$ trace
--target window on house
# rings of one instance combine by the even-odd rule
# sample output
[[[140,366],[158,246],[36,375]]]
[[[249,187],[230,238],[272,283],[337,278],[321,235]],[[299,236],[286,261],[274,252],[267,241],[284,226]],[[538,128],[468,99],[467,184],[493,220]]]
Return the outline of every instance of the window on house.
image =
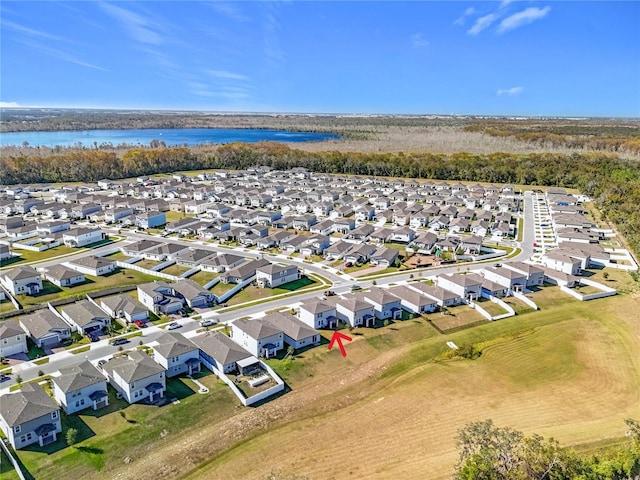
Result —
[[[21,427],[22,426],[18,425],[14,427],[14,433],[20,433],[21,429]]]
[[[26,435],[27,440],[31,440],[33,436],[31,432]]]
[[[58,411],[55,411],[51,413],[52,420],[53,419],[57,419],[58,417]]]

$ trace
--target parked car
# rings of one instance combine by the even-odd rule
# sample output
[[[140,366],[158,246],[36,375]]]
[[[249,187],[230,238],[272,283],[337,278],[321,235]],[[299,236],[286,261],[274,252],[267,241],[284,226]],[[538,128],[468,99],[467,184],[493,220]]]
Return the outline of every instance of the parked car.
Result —
[[[173,322],[168,325],[167,329],[170,330],[181,328],[181,326],[180,324],[176,322]]]
[[[203,319],[205,320],[201,320],[199,323],[201,327],[208,327],[214,325],[215,323],[213,320],[209,319]]]
[[[134,323],[137,327],[141,328],[145,328],[146,327],[146,323],[140,320],[135,320]]]
[[[105,363],[106,365],[107,361],[108,360],[103,360],[105,359],[98,361],[97,366],[99,367],[97,368],[102,368]]]
[[[351,286],[351,290],[354,291],[362,289],[361,285],[355,284]]]
[[[178,313],[183,317],[188,317],[188,315],[186,311],[182,310],[181,309]]]
[[[328,297],[330,296],[334,296],[335,294],[336,293],[332,290],[326,290],[324,293],[324,295]]]
[[[91,335],[88,335],[91,342],[96,342],[100,340],[98,336],[90,334]]]
[[[116,346],[125,344],[129,342],[129,339],[121,337],[116,339],[112,342],[112,345]]]

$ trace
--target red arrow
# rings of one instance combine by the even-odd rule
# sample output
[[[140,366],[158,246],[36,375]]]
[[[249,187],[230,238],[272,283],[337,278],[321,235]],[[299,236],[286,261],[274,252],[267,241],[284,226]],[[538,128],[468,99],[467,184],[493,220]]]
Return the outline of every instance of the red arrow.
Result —
[[[338,331],[334,331],[330,342],[328,347],[328,351],[332,349],[335,343],[337,343],[340,350],[342,356],[346,358],[347,354],[342,342],[343,340],[352,341],[352,338]]]

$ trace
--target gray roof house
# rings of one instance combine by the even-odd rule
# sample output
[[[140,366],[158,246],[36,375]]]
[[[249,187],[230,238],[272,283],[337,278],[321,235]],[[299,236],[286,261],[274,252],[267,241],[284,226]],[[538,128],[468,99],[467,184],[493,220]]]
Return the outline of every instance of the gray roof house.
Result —
[[[176,332],[167,331],[160,336],[157,340],[157,344],[152,346],[155,353],[154,360],[166,369],[167,378],[183,374],[191,375],[200,372],[200,353],[197,346],[181,334]]]
[[[37,442],[41,447],[57,440],[57,434],[61,432],[60,409],[39,384],[29,383],[22,386],[20,391],[3,395],[0,404],[0,427],[15,450]]]
[[[112,317],[116,319],[123,318],[129,323],[139,321],[145,321],[149,319],[148,308],[128,294],[121,294],[115,296],[107,297],[101,299],[100,304],[101,308]]]
[[[107,406],[109,404],[106,379],[90,362],[86,360],[77,365],[59,370],[60,375],[53,378],[53,396],[68,415],[90,407],[94,410]]]
[[[103,365],[103,370],[107,376],[109,382],[128,403],[133,403],[145,401],[149,403],[155,403],[163,398],[166,387],[165,368],[158,364],[147,354],[137,350],[128,352],[124,355],[112,358]]]
[[[195,336],[190,339],[200,350],[200,359],[211,371],[217,370],[220,374],[233,372],[238,370],[237,362],[248,359],[255,358],[246,350],[221,332],[207,332],[201,335]],[[258,361],[256,357],[255,361]]]
[[[57,347],[64,341],[71,338],[71,327],[60,316],[48,309],[40,309],[29,315],[21,317],[19,321],[22,328],[31,338],[36,345],[41,348],[46,347],[52,348]]]
[[[70,305],[66,305],[61,308],[61,315],[72,326],[72,330],[76,330],[83,335],[109,326],[111,322],[109,315],[107,314],[94,303],[89,300],[84,300]]]
[[[281,312],[275,312],[265,316],[262,320],[271,324],[277,329],[282,331],[284,335],[283,341],[296,349],[302,348],[306,346],[319,344],[320,340],[320,335],[317,330],[309,326],[296,317],[290,314]]]
[[[84,274],[63,265],[54,265],[45,269],[44,268],[43,276],[49,281],[59,287],[70,287],[84,282],[85,278]]]

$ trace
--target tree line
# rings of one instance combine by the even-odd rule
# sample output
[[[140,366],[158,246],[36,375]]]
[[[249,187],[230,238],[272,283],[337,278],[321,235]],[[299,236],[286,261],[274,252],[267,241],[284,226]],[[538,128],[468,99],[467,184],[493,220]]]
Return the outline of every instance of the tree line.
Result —
[[[640,474],[640,423],[632,419],[626,419],[629,440],[607,455],[582,457],[571,449],[561,446],[555,439],[547,439],[535,434],[528,437],[519,431],[508,427],[496,427],[491,420],[474,422],[459,430],[457,437],[457,444],[459,451],[459,459],[454,476],[456,480],[635,480]]]
[[[0,181],[4,184],[58,182],[90,182],[105,178],[116,179],[159,173],[207,169],[244,169],[257,165],[264,165],[280,170],[288,170],[294,167],[305,167],[314,172],[355,175],[516,184],[574,188],[593,198],[604,217],[614,223],[636,253],[640,250],[640,163],[608,154],[591,152],[566,154],[554,153],[537,153],[515,154],[505,153],[481,154],[455,153],[450,155],[426,153],[349,153],[333,151],[309,152],[296,149],[277,143],[263,142],[254,144],[237,143],[203,148],[172,147],[168,148],[133,148],[120,155],[99,150],[89,150],[56,154],[46,157],[24,154],[6,155],[0,156]]]

